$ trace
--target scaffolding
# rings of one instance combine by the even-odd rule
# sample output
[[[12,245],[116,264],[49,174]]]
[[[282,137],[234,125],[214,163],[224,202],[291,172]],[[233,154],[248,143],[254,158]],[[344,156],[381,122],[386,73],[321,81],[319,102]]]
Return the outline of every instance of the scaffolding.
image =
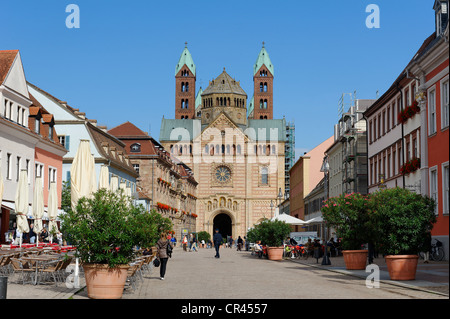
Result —
[[[285,153],[285,192],[288,196],[290,192],[290,176],[289,171],[295,163],[295,127],[294,122],[286,122],[286,130]]]
[[[360,124],[363,120],[362,113],[366,110],[358,104],[361,101],[356,99],[356,92],[352,93],[343,93],[339,101],[339,129],[340,141],[342,145],[342,192],[347,194],[355,192],[366,194],[368,185],[367,176],[367,149],[366,128],[365,124]]]

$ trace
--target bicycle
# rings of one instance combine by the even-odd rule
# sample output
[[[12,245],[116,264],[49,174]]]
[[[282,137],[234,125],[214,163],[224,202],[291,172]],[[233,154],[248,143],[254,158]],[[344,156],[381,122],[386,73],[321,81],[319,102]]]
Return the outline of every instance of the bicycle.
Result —
[[[285,255],[283,255],[287,258],[298,259],[300,256],[300,247],[298,246],[287,245],[285,248]]]
[[[434,239],[435,243],[431,243],[431,248],[429,252],[429,259],[433,261],[441,261],[444,259],[445,255],[442,242],[437,239]],[[420,252],[419,255],[421,259],[424,259],[424,252]]]

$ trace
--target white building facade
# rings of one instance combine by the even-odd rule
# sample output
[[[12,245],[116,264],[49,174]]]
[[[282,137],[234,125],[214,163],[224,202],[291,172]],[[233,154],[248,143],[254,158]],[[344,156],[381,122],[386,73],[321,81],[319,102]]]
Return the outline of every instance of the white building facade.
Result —
[[[101,166],[108,165],[110,179],[116,175],[119,179],[119,183],[125,183],[127,187],[131,189],[131,193],[136,193],[136,180],[138,174],[132,165],[124,148],[125,144],[107,132],[105,127],[96,126],[98,121],[86,118],[85,113],[71,107],[67,103],[56,98],[43,90],[32,84],[28,83],[28,87],[32,95],[50,112],[54,115],[55,120],[55,124],[60,142],[65,147],[68,152],[63,159],[63,181],[70,182],[70,172],[71,166],[81,140],[90,140],[91,153],[94,157],[95,163],[96,180],[98,183]]]

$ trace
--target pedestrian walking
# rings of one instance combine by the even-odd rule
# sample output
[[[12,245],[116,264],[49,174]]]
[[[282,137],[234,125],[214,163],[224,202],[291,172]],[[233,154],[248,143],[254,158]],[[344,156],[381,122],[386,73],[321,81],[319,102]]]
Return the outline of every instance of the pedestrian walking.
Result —
[[[423,242],[424,263],[429,263],[429,253],[431,249],[431,240],[432,242],[431,232],[428,231],[426,236],[425,239],[424,244]]]
[[[215,258],[220,258],[219,250],[220,246],[223,242],[222,236],[219,232],[219,229],[217,229],[216,228],[215,233],[213,237],[213,240],[216,252]]]
[[[242,236],[238,236],[237,243],[237,251],[241,251],[243,245],[243,241],[241,237]]]
[[[197,240],[196,236],[193,236],[192,245],[192,250],[198,252],[198,249]]]
[[[164,280],[166,269],[167,264],[169,256],[167,252],[168,245],[170,245],[173,250],[173,247],[171,243],[168,239],[166,234],[165,233],[161,233],[160,238],[157,243],[156,245],[157,249],[157,255],[160,260],[161,264],[160,265],[160,280]]]
[[[187,242],[188,244],[187,238],[185,235],[182,241],[183,250],[186,251],[187,251]]]
[[[194,243],[193,238],[194,237],[192,233],[190,234],[189,245],[189,251],[191,251],[193,243]]]

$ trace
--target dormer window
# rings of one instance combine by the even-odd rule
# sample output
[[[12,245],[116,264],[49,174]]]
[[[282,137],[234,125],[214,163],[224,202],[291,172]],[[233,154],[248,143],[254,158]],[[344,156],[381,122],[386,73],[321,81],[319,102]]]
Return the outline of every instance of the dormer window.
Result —
[[[141,145],[139,143],[135,143],[133,144],[132,144],[130,148],[131,152],[141,152]]]
[[[48,136],[50,140],[53,140],[53,125],[49,125],[49,132]]]
[[[37,116],[35,119],[35,132],[38,134],[40,134],[40,117]]]
[[[438,37],[443,33],[446,28],[448,21],[448,2],[446,1],[436,1],[435,4],[434,8],[436,17],[436,36]]]

